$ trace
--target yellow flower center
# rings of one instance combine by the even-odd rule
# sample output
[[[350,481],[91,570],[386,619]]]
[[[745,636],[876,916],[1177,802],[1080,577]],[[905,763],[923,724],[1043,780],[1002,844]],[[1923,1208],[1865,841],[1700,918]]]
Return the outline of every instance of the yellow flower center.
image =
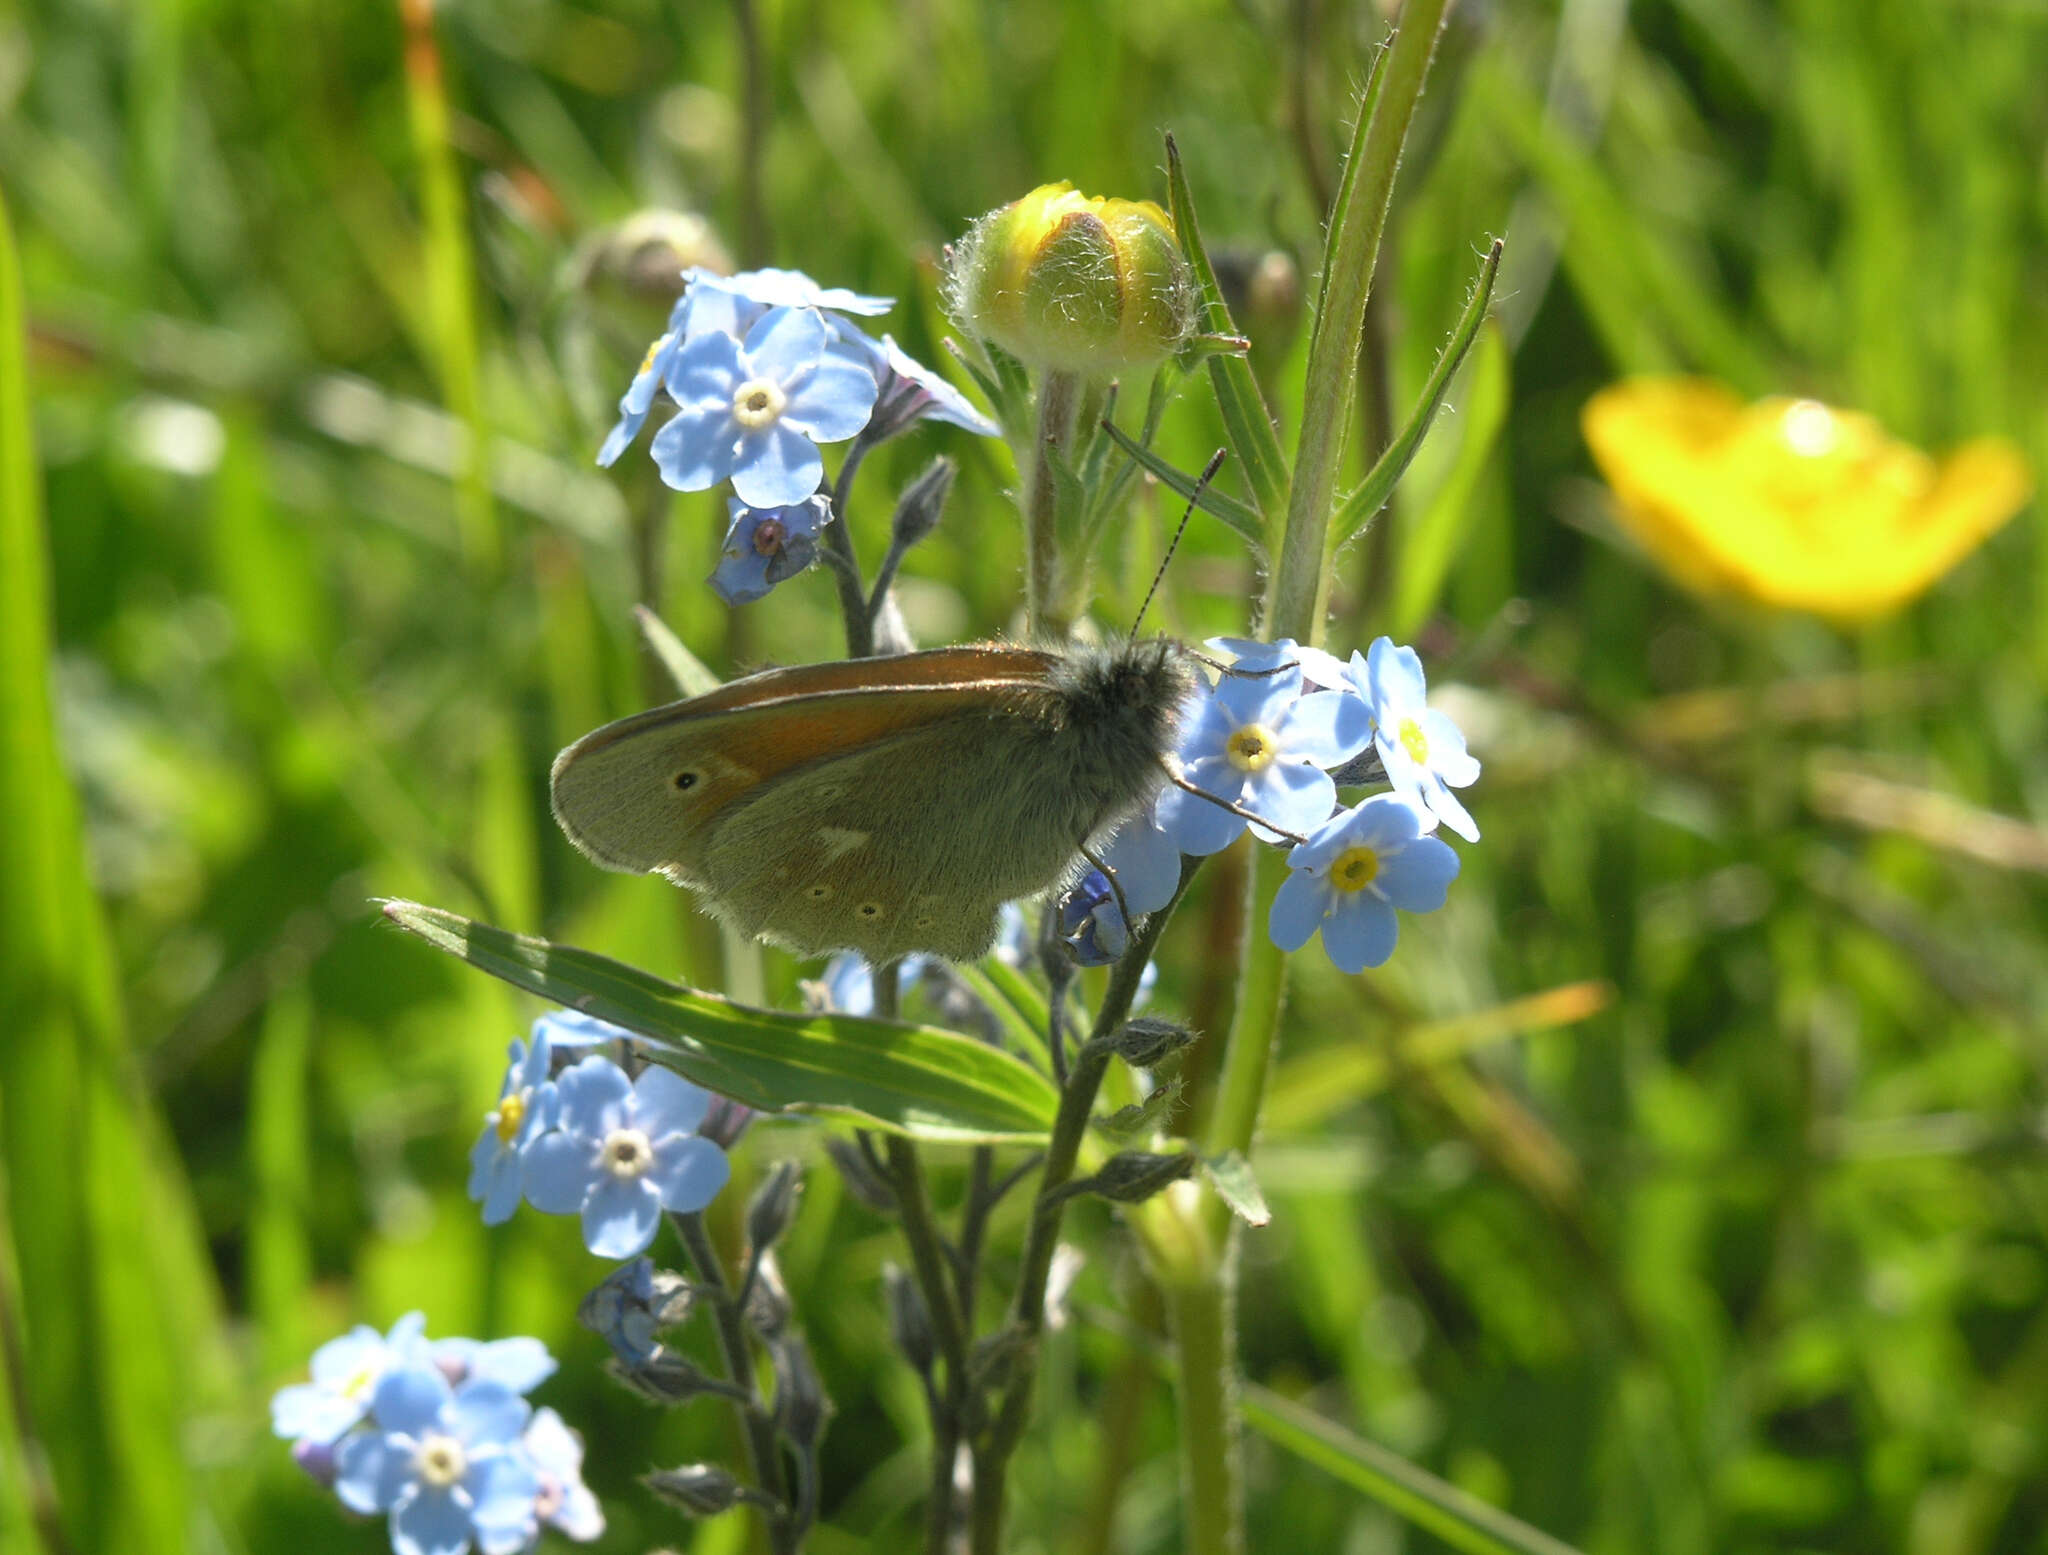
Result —
[[[1330,883],[1340,891],[1351,893],[1364,889],[1376,878],[1380,868],[1379,857],[1373,849],[1356,844],[1338,856],[1329,869]]]
[[[644,1175],[654,1162],[651,1142],[646,1133],[637,1129],[624,1128],[611,1131],[602,1144],[602,1164],[617,1178],[634,1179]]]
[[[1278,754],[1278,742],[1270,730],[1259,724],[1246,724],[1232,733],[1226,743],[1225,752],[1231,763],[1240,770],[1249,773],[1256,773],[1263,770],[1275,760]]]
[[[775,425],[787,407],[787,396],[779,385],[769,379],[757,378],[742,383],[734,394],[732,403],[734,418],[747,430],[758,430]]]
[[[1399,742],[1410,758],[1418,765],[1427,766],[1429,749],[1427,738],[1415,718],[1402,719],[1399,731]]]
[[[650,346],[638,371],[642,375],[651,369],[658,353],[669,337],[665,335],[655,340]]]
[[[529,1103],[529,1094],[525,1089],[508,1094],[501,1102],[498,1110],[495,1131],[501,1145],[509,1145],[520,1131]]]
[[[352,1374],[341,1390],[344,1396],[353,1399],[365,1398],[382,1374],[382,1366],[374,1363],[360,1368],[356,1373]]]
[[[445,1489],[460,1482],[467,1471],[467,1457],[461,1443],[452,1437],[442,1434],[428,1434],[420,1443],[415,1453],[413,1466],[422,1482],[437,1489]]]

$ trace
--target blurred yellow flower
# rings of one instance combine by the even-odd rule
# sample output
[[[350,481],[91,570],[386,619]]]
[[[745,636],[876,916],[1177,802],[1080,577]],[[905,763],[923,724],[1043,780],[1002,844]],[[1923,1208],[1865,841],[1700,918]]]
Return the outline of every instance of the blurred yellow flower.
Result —
[[[1865,621],[1905,604],[1929,587],[2022,507],[2034,488],[2024,455],[2002,439],[1975,439],[1939,461],[1890,437],[1872,417],[1807,400],[1772,397],[1747,405],[1721,383],[1696,378],[1646,377],[1622,381],[1592,397],[1582,412],[1582,429],[1595,461],[1616,496],[1620,523],[1678,583],[1706,596],[1734,595],[1847,623]]]

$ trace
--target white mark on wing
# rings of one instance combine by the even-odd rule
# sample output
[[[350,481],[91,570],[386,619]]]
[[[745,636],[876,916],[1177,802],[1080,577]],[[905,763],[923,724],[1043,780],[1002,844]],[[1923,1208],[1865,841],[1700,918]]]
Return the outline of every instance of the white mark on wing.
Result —
[[[868,833],[849,829],[828,826],[819,828],[818,839],[825,850],[825,863],[835,861],[849,852],[865,844],[869,839]]]

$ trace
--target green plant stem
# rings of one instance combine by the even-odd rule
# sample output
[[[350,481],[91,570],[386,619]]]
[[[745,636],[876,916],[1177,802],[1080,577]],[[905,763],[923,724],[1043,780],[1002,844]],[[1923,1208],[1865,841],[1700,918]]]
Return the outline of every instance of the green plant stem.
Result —
[[[1345,436],[1351,420],[1363,320],[1402,148],[1449,0],[1407,0],[1360,122],[1334,212],[1305,377],[1304,404],[1288,506],[1281,534],[1266,548],[1275,561],[1265,601],[1265,635],[1313,642],[1319,636],[1329,584],[1327,540]]]
[[[896,1195],[915,1278],[926,1305],[946,1371],[944,1386],[928,1392],[933,1438],[926,1512],[925,1555],[947,1555],[953,1529],[954,1465],[968,1380],[967,1357],[971,1311],[963,1324],[931,1203],[921,1157],[912,1141],[892,1134],[886,1144],[886,1164]],[[876,1015],[893,1019],[900,1009],[900,962],[892,961],[873,971]]]
[[[1023,510],[1026,532],[1026,615],[1034,634],[1064,640],[1070,626],[1062,597],[1060,536],[1058,518],[1059,484],[1054,467],[1072,441],[1082,390],[1081,380],[1072,373],[1046,371],[1039,389],[1034,444],[1019,464],[1025,472]]]
[[[832,573],[843,617],[849,658],[864,658],[874,654],[872,617],[868,609],[862,572],[845,514],[854,478],[869,446],[864,438],[857,438],[850,446],[834,482],[830,500],[831,516],[823,528],[823,540],[830,554],[828,570]]]
[[[1010,1325],[1021,1344],[991,1424],[974,1447],[974,1495],[970,1532],[972,1555],[1000,1555],[1007,1466],[1029,1420],[1036,1374],[1038,1344],[1044,1327],[1046,1287],[1067,1201],[1057,1192],[1072,1179],[1102,1079],[1113,1056],[1106,1045],[1095,1041],[1115,1031],[1125,1019],[1158,941],[1200,863],[1189,859],[1173,899],[1148,920],[1114,970],[1087,1043],[1078,1051],[1064,1086],[1026,1237]]]
[[[802,1535],[789,1520],[791,1505],[773,1420],[758,1399],[753,1361],[743,1318],[701,1213],[671,1215],[701,1286],[710,1294],[717,1338],[729,1377],[745,1401],[735,1403],[743,1424],[752,1472],[764,1495],[770,1498],[775,1510],[767,1516],[772,1546],[777,1555],[794,1555]]]
[[[886,1139],[886,1158],[896,1190],[915,1275],[928,1305],[939,1349],[948,1369],[948,1397],[956,1397],[966,1374],[966,1335],[954,1296],[920,1154],[912,1141],[893,1133]]]
[[[1407,0],[1393,41],[1374,74],[1336,199],[1306,372],[1303,415],[1284,524],[1266,548],[1274,561],[1262,612],[1263,636],[1315,643],[1321,638],[1332,568],[1329,538],[1344,439],[1352,418],[1366,305],[1403,144],[1449,0]],[[1185,1545],[1195,1555],[1239,1555],[1244,1549],[1242,1460],[1235,1402],[1237,1363],[1231,1320],[1236,1241],[1227,1208],[1214,1195],[1205,1198],[1178,1265],[1164,1274],[1179,1365]],[[1208,1154],[1252,1151],[1284,1002],[1286,958],[1263,931],[1275,893],[1288,871],[1284,855],[1262,849],[1248,877],[1240,984],[1206,1137]]]
[[[1183,1549],[1186,1555],[1225,1555],[1245,1548],[1237,1368],[1233,1330],[1234,1258],[1225,1253],[1219,1279],[1196,1285],[1172,1285],[1165,1291],[1170,1328],[1178,1360],[1178,1432],[1181,1442]]]

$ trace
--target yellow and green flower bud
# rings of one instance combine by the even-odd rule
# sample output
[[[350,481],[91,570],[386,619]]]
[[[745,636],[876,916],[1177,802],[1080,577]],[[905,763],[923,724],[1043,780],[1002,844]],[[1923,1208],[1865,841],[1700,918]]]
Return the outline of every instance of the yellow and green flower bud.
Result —
[[[1150,369],[1181,348],[1195,327],[1195,290],[1167,213],[1153,202],[1086,197],[1064,183],[1046,185],[976,221],[953,255],[949,276],[950,308],[961,327],[1033,367],[1101,378]]]

